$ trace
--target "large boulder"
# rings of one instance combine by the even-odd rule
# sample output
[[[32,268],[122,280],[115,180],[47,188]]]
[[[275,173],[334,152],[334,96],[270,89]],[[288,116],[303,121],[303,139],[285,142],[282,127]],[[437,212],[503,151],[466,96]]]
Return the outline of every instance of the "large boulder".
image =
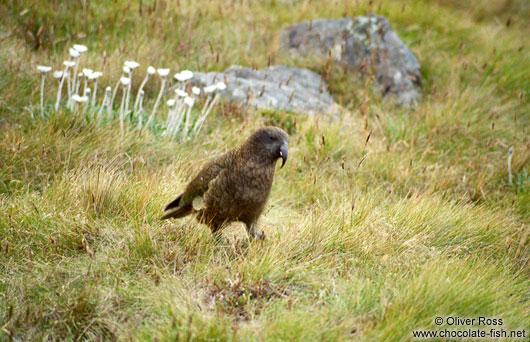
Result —
[[[203,86],[211,85],[222,80],[227,86],[221,93],[222,97],[243,106],[248,105],[263,109],[271,109],[282,110],[313,115],[319,113],[330,113],[336,105],[327,90],[327,85],[319,75],[309,70],[284,66],[273,66],[257,70],[236,66],[231,66],[222,73],[216,72],[205,73],[195,72],[192,80],[193,84]]]
[[[420,65],[412,53],[391,28],[387,19],[378,15],[358,16],[354,19],[348,18],[334,20],[322,19],[309,22],[303,22],[287,28],[281,36],[281,52],[297,56],[312,57],[319,59],[332,58],[342,65],[346,66],[351,72],[373,72],[377,88],[385,95],[394,94],[397,100],[398,104],[409,107],[421,100],[420,86],[421,80]]]

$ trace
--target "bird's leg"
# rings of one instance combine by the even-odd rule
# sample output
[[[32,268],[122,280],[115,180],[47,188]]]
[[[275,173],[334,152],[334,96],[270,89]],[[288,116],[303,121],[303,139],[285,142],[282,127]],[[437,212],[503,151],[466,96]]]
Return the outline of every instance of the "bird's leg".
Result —
[[[254,222],[250,224],[246,224],[246,227],[248,232],[251,237],[252,238],[256,240],[263,240],[265,239],[265,235],[263,232],[259,233],[256,228],[257,228],[257,226],[256,222]]]

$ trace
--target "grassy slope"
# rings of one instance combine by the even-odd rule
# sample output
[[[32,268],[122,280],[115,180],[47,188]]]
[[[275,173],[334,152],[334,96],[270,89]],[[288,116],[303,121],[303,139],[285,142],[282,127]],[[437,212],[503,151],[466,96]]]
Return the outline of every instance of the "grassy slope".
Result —
[[[1,13],[9,13],[0,27],[0,282],[0,340],[18,339],[82,339],[209,340],[409,340],[414,328],[432,327],[435,316],[476,317],[480,315],[504,319],[506,329],[529,328],[530,298],[528,279],[530,275],[530,114],[530,63],[528,48],[528,7],[524,1],[483,1],[471,8],[448,1],[387,1],[373,4],[339,1],[333,6],[301,1],[289,6],[280,1],[223,3],[209,2],[144,2],[142,11],[125,1],[109,2],[105,7],[93,2],[61,2],[10,1],[0,6]],[[302,20],[375,12],[387,17],[421,62],[425,79],[423,103],[413,112],[399,111],[364,89],[351,76],[330,72],[330,86],[337,100],[347,109],[339,120],[296,118],[287,167],[278,172],[269,204],[261,223],[269,239],[263,244],[247,244],[241,225],[228,227],[223,244],[215,243],[206,228],[191,220],[159,222],[160,208],[181,189],[202,162],[240,143],[251,131],[266,123],[287,124],[291,119],[284,113],[226,110],[211,118],[196,143],[177,145],[154,134],[131,131],[120,139],[117,126],[98,127],[61,113],[47,121],[31,120],[26,106],[37,103],[39,79],[34,70],[36,63],[58,65],[72,41],[89,45],[89,64],[106,73],[103,84],[117,77],[121,61],[133,58],[142,64],[219,71],[232,64],[266,66],[268,61],[308,66],[309,61],[288,61],[277,53],[280,28]],[[508,186],[506,160],[509,145],[514,145],[514,186]],[[312,64],[312,69],[325,73],[327,66]]]

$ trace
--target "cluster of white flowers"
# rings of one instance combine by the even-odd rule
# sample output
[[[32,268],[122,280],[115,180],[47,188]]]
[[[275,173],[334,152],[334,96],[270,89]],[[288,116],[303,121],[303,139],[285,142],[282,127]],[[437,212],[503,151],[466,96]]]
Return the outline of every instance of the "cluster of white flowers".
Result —
[[[180,132],[182,126],[182,136],[186,137],[190,134],[197,134],[209,113],[219,97],[219,93],[217,93],[212,102],[212,94],[217,90],[223,90],[227,86],[222,82],[209,86],[203,88],[203,92],[206,96],[206,100],[200,114],[192,123],[191,110],[195,103],[197,98],[201,95],[201,89],[197,87],[191,87],[191,96],[185,91],[186,87],[186,82],[193,77],[193,73],[189,70],[185,70],[175,74],[174,78],[179,82],[174,91],[175,94],[173,98],[167,101],[169,111],[165,125],[167,127],[165,134],[171,137],[176,135]]]
[[[78,74],[82,54],[88,50],[86,46],[75,44],[69,51],[70,59],[64,62],[65,69],[53,72],[53,77],[59,81],[57,96],[55,104],[55,111],[59,110],[63,93],[63,86],[66,79],[67,87],[65,104],[66,108],[77,114],[81,112],[89,118],[93,118],[99,122],[103,119],[119,118],[120,126],[123,135],[126,119],[137,122],[138,129],[150,127],[155,119],[160,103],[166,92],[166,84],[172,81],[169,75],[171,69],[164,68],[156,69],[152,66],[148,67],[144,78],[138,89],[133,107],[129,106],[131,94],[133,71],[141,65],[134,61],[125,61],[122,74],[115,85],[114,90],[110,87],[105,87],[104,98],[99,104],[97,100],[98,86],[98,78],[104,74],[84,67]],[[173,97],[166,102],[168,109],[167,119],[163,121],[164,135],[171,137],[178,137],[185,139],[198,133],[208,115],[218,100],[220,91],[225,89],[226,85],[222,82],[207,86],[202,89],[198,87],[191,87],[189,82],[193,77],[193,73],[187,69],[175,74],[173,78],[177,82]],[[149,116],[145,115],[145,110],[143,105],[145,93],[143,89],[148,81],[157,73],[161,80],[159,93]],[[51,71],[51,67],[38,65],[37,70],[42,74],[41,91],[41,115],[44,119],[44,88],[46,74]],[[192,109],[199,98],[204,93],[204,106],[193,115]],[[118,109],[114,110],[114,101],[121,88],[121,98]]]

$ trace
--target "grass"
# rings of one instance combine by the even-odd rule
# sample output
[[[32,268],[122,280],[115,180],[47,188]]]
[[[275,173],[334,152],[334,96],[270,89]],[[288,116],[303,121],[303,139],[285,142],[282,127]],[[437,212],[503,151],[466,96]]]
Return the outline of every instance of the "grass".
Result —
[[[436,329],[435,316],[502,318],[504,329],[524,329],[530,335],[530,126],[530,63],[528,47],[528,7],[526,1],[478,1],[469,6],[456,1],[376,1],[299,2],[117,1],[102,5],[96,2],[10,1],[0,5],[0,12],[7,13],[0,25],[0,325],[0,340],[44,340],[248,341],[307,340],[409,341],[415,329]],[[116,122],[99,126],[65,112],[48,112],[49,120],[31,119],[30,112],[39,113],[39,81],[36,64],[59,66],[73,42],[88,45],[87,60],[91,68],[104,71],[100,87],[119,77],[122,60],[135,59],[143,65],[195,70],[222,70],[232,64],[263,67],[270,63],[309,67],[328,78],[332,95],[345,109],[339,118],[293,116],[285,112],[247,110],[227,105],[212,113],[196,141],[177,144],[156,132],[129,130],[122,136]],[[289,160],[277,173],[270,200],[259,226],[268,236],[264,243],[249,243],[241,225],[231,225],[218,243],[206,228],[189,218],[167,223],[158,220],[163,206],[179,192],[204,162],[243,141],[253,130],[265,124],[284,126],[291,136]],[[357,15],[371,12],[384,14],[421,62],[424,101],[412,112],[396,108],[336,66],[301,60],[292,61],[278,53],[281,28],[303,20]],[[514,146],[512,165],[513,185],[508,185],[508,146]],[[157,82],[146,86],[146,97],[156,98]],[[143,75],[136,73],[133,82],[135,90]]]

